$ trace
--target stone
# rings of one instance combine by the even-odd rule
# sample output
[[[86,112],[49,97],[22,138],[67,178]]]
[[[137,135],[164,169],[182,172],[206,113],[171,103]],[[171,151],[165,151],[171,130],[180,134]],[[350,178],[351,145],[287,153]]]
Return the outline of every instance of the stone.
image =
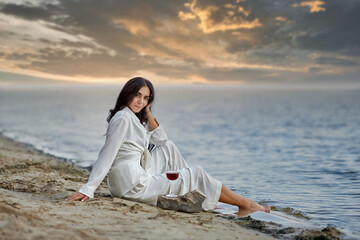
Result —
[[[193,191],[188,193],[184,195],[173,198],[166,197],[166,195],[161,195],[158,197],[157,206],[164,209],[168,210],[172,210],[184,212],[189,213],[197,213],[202,211],[202,204],[206,197],[201,193],[196,190]]]
[[[329,226],[321,230],[303,230],[299,235],[295,236],[295,239],[298,240],[323,240],[321,239],[328,240],[338,240],[343,239],[344,235],[344,233],[333,227]]]

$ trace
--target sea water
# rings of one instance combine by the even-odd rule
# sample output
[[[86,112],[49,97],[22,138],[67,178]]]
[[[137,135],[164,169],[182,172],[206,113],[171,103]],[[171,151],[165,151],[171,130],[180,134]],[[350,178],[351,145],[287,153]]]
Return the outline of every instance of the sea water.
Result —
[[[360,237],[360,90],[262,89],[249,89],[229,87],[160,87],[156,88],[156,100],[153,106],[154,115],[166,131],[169,138],[174,141],[190,165],[200,166],[235,192],[258,202],[271,205],[285,212],[299,213],[303,220],[315,226],[333,225],[351,236]],[[0,130],[2,134],[16,140],[30,144],[43,151],[67,159],[80,167],[88,167],[93,164],[105,139],[104,135],[107,125],[106,119],[109,109],[114,106],[120,87],[44,87],[40,88],[0,88]],[[226,205],[227,211],[237,210]]]

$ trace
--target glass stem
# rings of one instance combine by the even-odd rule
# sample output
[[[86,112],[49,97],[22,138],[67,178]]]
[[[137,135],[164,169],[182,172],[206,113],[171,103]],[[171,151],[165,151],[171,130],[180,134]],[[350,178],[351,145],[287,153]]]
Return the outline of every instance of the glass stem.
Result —
[[[170,195],[172,195],[172,183],[173,181],[171,179],[170,184]]]

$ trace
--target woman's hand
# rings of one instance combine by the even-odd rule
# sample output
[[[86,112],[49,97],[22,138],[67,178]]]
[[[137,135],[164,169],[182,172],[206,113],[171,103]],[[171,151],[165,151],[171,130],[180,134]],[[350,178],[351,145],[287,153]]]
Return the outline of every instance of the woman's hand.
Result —
[[[145,108],[145,112],[147,116],[147,121],[150,131],[151,131],[158,127],[159,125],[156,120],[153,116],[150,109],[151,104],[148,104]]]
[[[86,201],[88,198],[89,200],[89,197],[79,192],[76,193],[67,198],[66,200],[77,201],[77,200]]]
[[[145,108],[145,113],[148,114],[150,113],[151,114],[150,108],[151,104],[152,103],[148,104],[147,105]]]

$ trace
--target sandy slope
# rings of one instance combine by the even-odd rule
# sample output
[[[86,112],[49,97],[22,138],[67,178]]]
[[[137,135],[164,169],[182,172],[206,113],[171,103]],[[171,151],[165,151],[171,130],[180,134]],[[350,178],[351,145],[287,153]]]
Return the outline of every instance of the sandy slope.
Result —
[[[0,136],[0,239],[244,239],[272,239],[271,237],[241,227],[235,223],[219,217],[212,213],[189,214],[172,211],[163,210],[159,208],[117,198],[111,198],[105,183],[100,186],[94,199],[84,202],[72,202],[63,200],[68,196],[79,189],[82,184],[86,182],[89,173],[68,164],[59,159],[39,152],[26,146]]]

